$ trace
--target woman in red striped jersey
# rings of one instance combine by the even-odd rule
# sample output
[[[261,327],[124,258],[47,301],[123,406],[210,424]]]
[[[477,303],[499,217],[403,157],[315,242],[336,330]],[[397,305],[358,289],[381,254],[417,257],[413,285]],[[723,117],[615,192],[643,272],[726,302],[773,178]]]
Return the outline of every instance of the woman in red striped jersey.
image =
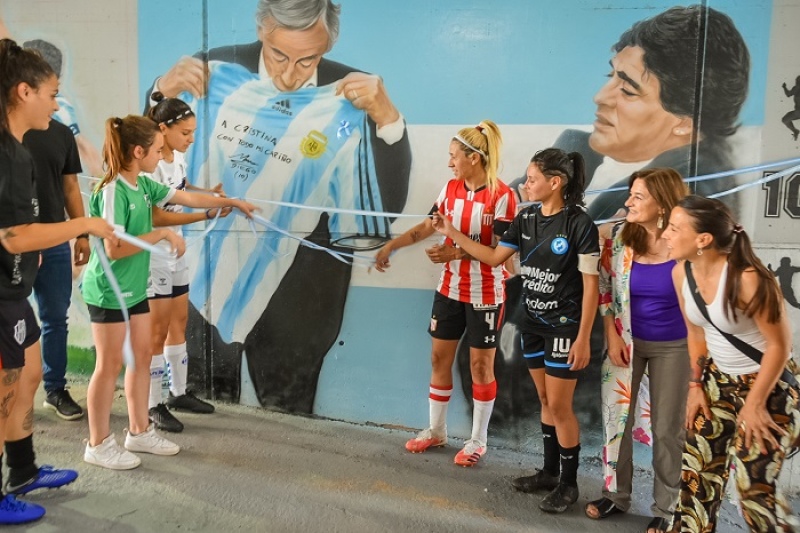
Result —
[[[452,392],[452,368],[459,342],[466,331],[465,342],[469,343],[474,405],[472,433],[461,451],[456,454],[454,462],[462,466],[474,466],[486,452],[488,426],[495,400],[497,387],[494,375],[494,358],[502,320],[507,272],[502,265],[491,267],[472,258],[447,238],[443,245],[435,245],[426,251],[432,262],[443,263],[442,274],[434,296],[429,332],[432,338],[432,371],[429,396],[430,426],[405,444],[408,451],[418,453],[447,443],[446,416],[448,403]],[[449,166],[455,175],[441,191],[431,211],[445,213],[455,227],[478,242],[493,247],[513,219],[516,211],[516,198],[512,190],[497,177],[502,138],[496,123],[485,119],[478,126],[461,129],[452,139],[449,149]],[[430,217],[390,241],[376,253],[375,268],[382,273],[390,266],[389,259],[392,252],[431,237],[435,232]]]

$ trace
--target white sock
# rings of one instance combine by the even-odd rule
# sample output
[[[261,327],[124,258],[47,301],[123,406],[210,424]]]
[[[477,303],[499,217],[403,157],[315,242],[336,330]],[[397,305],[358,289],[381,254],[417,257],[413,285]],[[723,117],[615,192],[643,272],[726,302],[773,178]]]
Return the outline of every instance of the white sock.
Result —
[[[440,434],[446,433],[446,418],[449,401],[452,391],[452,385],[447,388],[430,384],[429,401],[430,425],[433,432]]]
[[[162,383],[165,370],[164,366],[165,362],[163,354],[152,356],[150,367],[150,380],[149,403],[149,408],[153,408],[162,403],[163,403]]]
[[[479,442],[484,446],[486,445],[488,436],[488,427],[496,397],[497,387],[496,380],[488,384],[477,384],[473,383],[473,422],[471,439]]]
[[[471,438],[478,441],[483,445],[486,445],[488,437],[488,427],[492,412],[495,400],[485,401],[474,400],[472,433]]]
[[[180,396],[186,393],[188,370],[188,356],[185,342],[178,345],[171,345],[164,346],[164,354],[166,359],[169,375],[169,388],[173,396]]]

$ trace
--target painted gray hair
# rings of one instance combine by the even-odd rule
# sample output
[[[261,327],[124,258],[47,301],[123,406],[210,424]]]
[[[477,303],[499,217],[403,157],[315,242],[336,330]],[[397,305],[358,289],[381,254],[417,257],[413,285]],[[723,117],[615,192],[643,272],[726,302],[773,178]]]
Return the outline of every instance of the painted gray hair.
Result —
[[[265,21],[269,18],[273,19],[277,27],[295,30],[305,30],[314,25],[318,20],[322,20],[329,36],[329,50],[333,46],[339,35],[339,15],[342,7],[329,0],[259,0],[256,12],[256,22],[259,28],[263,28]]]

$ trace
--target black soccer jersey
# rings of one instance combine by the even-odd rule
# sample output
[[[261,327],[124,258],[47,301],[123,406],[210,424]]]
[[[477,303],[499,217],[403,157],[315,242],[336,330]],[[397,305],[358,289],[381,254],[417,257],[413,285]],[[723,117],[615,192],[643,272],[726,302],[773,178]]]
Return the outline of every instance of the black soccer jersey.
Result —
[[[577,206],[567,206],[555,215],[543,216],[539,204],[527,208],[519,213],[501,239],[499,245],[509,247],[519,252],[521,273],[523,280],[523,303],[533,326],[544,329],[570,325],[580,324],[583,293],[582,275],[578,268],[579,255],[599,255],[599,239],[597,227],[587,213]]]
[[[33,160],[28,152],[15,138],[0,139],[0,228],[5,228],[38,222],[38,203],[35,192]],[[30,295],[38,267],[39,252],[31,252],[13,255],[0,245],[0,299],[7,300],[25,299]]]

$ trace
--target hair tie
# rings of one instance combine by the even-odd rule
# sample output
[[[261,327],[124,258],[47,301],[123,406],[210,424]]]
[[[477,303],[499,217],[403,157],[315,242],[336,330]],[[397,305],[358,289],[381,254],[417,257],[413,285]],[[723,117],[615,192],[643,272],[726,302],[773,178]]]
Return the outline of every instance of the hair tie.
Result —
[[[743,226],[737,223],[738,224],[734,224],[733,229],[734,230],[732,230],[734,234],[738,234],[742,232],[743,230]]]
[[[480,125],[476,125],[475,128],[478,131],[482,134],[484,134],[484,128]]]
[[[151,93],[150,99],[157,103],[162,101],[166,99],[165,95],[159,91],[158,91]]]
[[[123,123],[122,119],[118,117],[114,117],[113,122],[113,127],[117,128],[117,129],[121,127]]]

